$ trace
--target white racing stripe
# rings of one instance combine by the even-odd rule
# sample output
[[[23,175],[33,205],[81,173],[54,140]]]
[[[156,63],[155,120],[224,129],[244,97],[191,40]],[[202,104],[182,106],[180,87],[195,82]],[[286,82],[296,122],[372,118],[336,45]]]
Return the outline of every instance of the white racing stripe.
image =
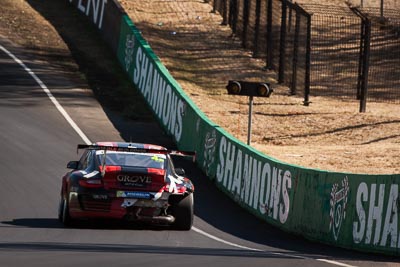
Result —
[[[47,95],[57,109],[63,116],[66,120],[82,139],[86,144],[91,144],[91,142],[88,138],[60,104],[47,87],[30,68],[26,66],[23,62],[1,45],[0,44],[0,49],[4,52],[23,68],[26,72],[30,74]],[[276,255],[284,256],[294,258],[311,260],[315,260],[338,266],[349,267],[358,267],[351,265],[331,260],[321,259],[315,259],[296,255],[287,253],[270,252],[241,245],[224,240],[195,227],[192,227],[192,230],[206,237],[219,242],[227,245],[245,250],[253,251],[258,252],[264,252]]]
[[[223,239],[219,238],[193,226],[192,229],[193,230],[198,233],[209,238],[224,244],[238,248],[257,252],[262,252],[267,253],[272,255],[285,256],[285,257],[301,259],[308,260],[314,260],[338,266],[349,267],[358,267],[356,266],[343,263],[331,260],[323,259],[318,259],[301,256],[287,253],[277,252],[271,252],[259,249],[249,247],[230,242]]]
[[[209,238],[219,242],[222,243],[227,244],[227,245],[239,248],[246,250],[261,252],[263,251],[263,250],[252,248],[245,246],[240,245],[235,243],[230,242],[212,235],[204,231],[193,226],[192,229],[193,230],[198,233]]]
[[[324,259],[315,259],[318,261],[327,263],[339,266],[348,267],[356,267],[358,266],[352,265],[351,265],[335,261]]]
[[[32,76],[32,77],[47,95],[52,102],[60,113],[86,144],[91,144],[90,140],[88,138],[72,119],[62,106],[59,103],[47,87],[29,67],[28,67],[19,59],[4,47],[0,44],[0,49],[4,52],[24,69],[28,74]]]

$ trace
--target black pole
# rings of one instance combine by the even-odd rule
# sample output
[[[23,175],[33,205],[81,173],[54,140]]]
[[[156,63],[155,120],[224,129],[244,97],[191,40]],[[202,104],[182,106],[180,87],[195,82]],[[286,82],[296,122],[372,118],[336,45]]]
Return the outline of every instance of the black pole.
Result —
[[[363,72],[362,74],[363,66],[364,51],[365,37],[365,23],[363,19],[361,19],[360,41],[359,61],[358,68],[357,87],[357,94],[356,96],[359,101],[361,98],[361,88],[362,80]]]
[[[371,28],[371,23],[370,19],[366,18],[365,19],[365,36],[363,64],[363,74],[361,91],[360,106],[360,112],[364,113],[365,111],[366,113],[366,107],[368,91],[368,82],[369,64],[370,50]]]
[[[282,0],[282,15],[281,22],[280,43],[280,49],[279,64],[278,79],[278,83],[283,83],[284,81],[285,70],[286,52],[286,21],[287,13],[286,15],[287,8],[287,4],[286,0]]]
[[[223,0],[223,5],[222,9],[223,17],[222,25],[227,25],[228,23],[228,9],[227,4],[228,6],[228,0]]]
[[[267,22],[266,43],[267,41],[266,48],[266,68],[269,69],[273,69],[273,43],[272,24],[272,10],[273,6],[272,5],[272,0],[268,0],[267,7]]]
[[[247,46],[247,37],[249,21],[249,17],[250,5],[249,0],[244,0],[243,5],[243,24],[242,41],[242,45],[245,49]]]
[[[299,12],[296,12],[295,21],[295,31],[294,42],[293,51],[292,70],[292,77],[291,86],[290,90],[292,95],[296,95],[297,91],[297,75],[298,59],[298,55],[299,37],[301,18]]]
[[[237,29],[236,26],[237,28],[238,10],[238,0],[230,0],[229,7],[229,25],[231,26],[232,30],[232,31],[235,35]]]
[[[306,54],[306,61],[305,80],[304,105],[308,107],[310,103],[309,98],[310,94],[311,66],[311,19],[311,15],[307,13],[307,35]]]
[[[258,56],[258,52],[259,44],[258,46],[260,22],[261,4],[261,0],[256,0],[256,11],[255,9],[256,16],[255,27],[254,44],[253,53],[253,57],[257,57]]]

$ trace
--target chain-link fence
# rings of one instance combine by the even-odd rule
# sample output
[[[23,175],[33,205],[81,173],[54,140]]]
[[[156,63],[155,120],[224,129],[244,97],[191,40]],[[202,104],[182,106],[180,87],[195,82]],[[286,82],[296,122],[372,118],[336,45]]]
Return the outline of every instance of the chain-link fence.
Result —
[[[379,14],[380,17],[387,17],[388,13],[387,12],[391,13],[391,10],[400,10],[400,1],[396,0],[348,0],[348,1],[351,5],[360,9],[373,9],[375,14]]]
[[[255,57],[268,57],[267,64],[267,68],[278,70],[279,66],[279,51],[281,20],[281,0],[254,0],[250,1],[246,0],[213,0],[213,10],[219,12],[223,18],[223,24],[227,24],[231,27],[234,34],[241,38],[243,46],[252,50]]]
[[[400,4],[397,10],[388,9],[383,0],[352,0],[359,1],[358,8],[350,8],[346,6],[334,6],[311,4],[297,5],[288,0],[213,0],[214,9],[222,15],[225,23],[230,25],[234,34],[241,38],[243,46],[252,50],[254,57],[266,57],[266,68],[277,70],[279,82],[289,85],[291,94],[303,94],[307,104],[309,94],[318,95],[361,99],[367,91],[366,98],[371,101],[400,102]]]
[[[374,8],[364,8],[360,10],[371,22],[370,45],[368,84],[368,100],[374,101],[395,102],[400,103],[400,10],[390,10],[386,9],[384,13],[385,17],[380,16],[380,9]]]
[[[312,42],[311,87],[311,95],[317,95],[354,98],[358,97],[356,93],[359,63],[360,43],[360,35],[361,19],[349,9],[345,7],[340,7],[320,5],[301,5],[307,12],[312,14],[312,29],[311,38]]]
[[[278,80],[282,83],[288,84],[291,90],[290,93],[295,94],[303,93],[307,96],[310,86],[309,74],[310,72],[310,55],[311,51],[310,46],[310,31],[311,15],[298,5],[284,0],[282,3],[282,12],[280,38],[280,50],[279,57],[280,61],[279,66]],[[298,92],[297,88],[305,88],[299,92]],[[309,102],[307,98],[305,102]]]

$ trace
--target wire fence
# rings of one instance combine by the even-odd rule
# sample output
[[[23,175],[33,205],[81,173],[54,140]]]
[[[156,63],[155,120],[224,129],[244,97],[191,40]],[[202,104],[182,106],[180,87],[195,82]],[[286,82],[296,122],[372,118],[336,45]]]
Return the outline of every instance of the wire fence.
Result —
[[[368,100],[374,101],[395,102],[400,103],[400,10],[384,10],[385,17],[380,17],[380,9],[374,8],[365,8],[361,10],[371,22],[370,50],[369,61],[368,95]]]
[[[358,75],[360,44],[360,31],[361,19],[349,9],[345,7],[339,7],[320,5],[301,5],[307,12],[312,14],[312,29],[311,36],[312,44],[311,85],[311,94],[316,95],[354,98],[358,97],[356,93]]]
[[[301,7],[288,1],[282,1],[282,12],[280,36],[280,44],[278,81],[282,83],[288,84],[291,90],[290,93],[293,95],[304,92],[305,96],[310,89],[310,81],[306,79],[310,76],[310,67],[309,60],[311,51],[309,45],[310,28],[311,16]],[[297,91],[297,88],[306,88],[303,90]]]
[[[367,101],[380,101],[400,103],[400,5],[394,9],[387,8],[392,6],[376,6],[382,1],[370,0],[352,0],[359,8],[352,8],[345,6],[335,6],[311,4],[298,5],[288,0],[213,0],[214,10],[219,12],[223,17],[223,23],[230,25],[234,34],[241,38],[243,47],[251,49],[254,57],[266,58],[266,68],[277,70],[279,81],[289,86],[291,94],[303,94],[307,105],[309,95],[318,95],[361,99],[364,93]]]

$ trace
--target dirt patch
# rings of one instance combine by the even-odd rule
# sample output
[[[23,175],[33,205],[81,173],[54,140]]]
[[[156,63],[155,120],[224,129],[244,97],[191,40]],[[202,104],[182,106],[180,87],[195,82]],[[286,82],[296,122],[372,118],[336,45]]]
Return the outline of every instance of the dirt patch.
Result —
[[[302,104],[302,98],[290,96],[287,88],[274,84],[275,93],[268,99],[256,98],[253,109],[252,146],[270,156],[286,162],[303,166],[334,171],[386,174],[400,173],[400,119],[399,106],[394,104],[367,103],[367,112],[362,114],[358,112],[358,102],[317,97],[311,97],[312,104],[307,107]],[[248,99],[226,95],[225,87],[229,79],[242,79],[275,83],[276,73],[264,71],[265,62],[251,57],[250,51],[243,50],[238,39],[232,36],[230,28],[221,25],[222,17],[211,12],[212,7],[202,1],[184,1],[120,0],[121,3],[152,48],[186,92],[208,117],[243,142],[247,141]],[[64,1],[9,0],[3,0],[0,12],[0,33],[19,44],[43,54],[47,60],[52,60],[59,69],[79,73],[89,84],[102,104],[117,110],[132,118],[139,120],[150,120],[150,112],[144,107],[142,98],[131,88],[116,62],[109,58],[110,51],[95,37],[94,28],[89,26],[73,8],[69,9]],[[89,39],[84,32],[92,32]],[[71,60],[71,53],[75,60]]]

